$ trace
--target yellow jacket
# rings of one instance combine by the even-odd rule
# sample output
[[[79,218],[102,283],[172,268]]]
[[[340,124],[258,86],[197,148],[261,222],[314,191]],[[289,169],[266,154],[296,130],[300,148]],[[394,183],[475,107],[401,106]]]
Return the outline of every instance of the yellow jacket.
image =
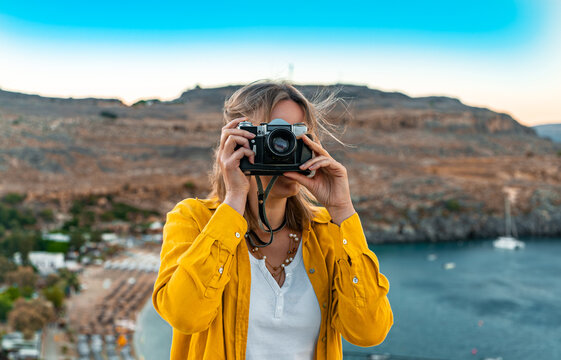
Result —
[[[247,336],[251,278],[248,248],[243,240],[247,229],[247,221],[229,205],[212,200],[186,199],[177,204],[167,215],[161,253],[161,263],[152,298],[156,311],[174,328],[170,359],[245,359]],[[339,226],[333,223],[326,209],[321,207],[312,222],[303,228],[302,247],[304,264],[320,305],[322,317],[315,354],[315,359],[342,359],[341,334],[347,341],[360,346],[375,346],[383,341],[393,323],[393,315],[386,295],[389,289],[388,279],[380,273],[377,257],[368,248],[358,214],[352,215]]]

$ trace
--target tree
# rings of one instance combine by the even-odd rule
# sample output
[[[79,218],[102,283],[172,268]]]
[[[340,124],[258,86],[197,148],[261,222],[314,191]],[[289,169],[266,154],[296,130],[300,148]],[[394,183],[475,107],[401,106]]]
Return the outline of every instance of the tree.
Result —
[[[67,269],[64,269],[64,268],[59,270],[59,274],[60,278],[64,281],[65,287],[66,288],[72,289],[76,292],[80,292],[80,282],[78,277],[77,274]]]
[[[22,203],[25,199],[27,196],[27,194],[9,193],[2,197],[1,201],[7,204],[13,205]]]
[[[18,229],[11,232],[11,234],[6,236],[0,243],[0,252],[7,257],[11,257],[14,253],[18,252],[21,254],[23,262],[26,262],[28,258],[28,253],[34,249],[36,245],[37,241],[37,233],[27,230]]]
[[[49,274],[45,279],[45,286],[48,287],[56,285],[61,279],[57,274]]]
[[[84,245],[86,240],[85,239],[82,233],[78,230],[73,230],[70,235],[70,239],[69,243],[70,247],[76,250],[77,250],[81,249],[79,248]]]
[[[14,330],[22,332],[26,339],[30,339],[36,331],[40,330],[50,321],[54,320],[55,316],[53,309],[52,304],[42,299],[36,299],[28,301],[23,299],[18,299],[14,304],[13,308],[8,315],[8,322],[12,328]]]
[[[98,230],[95,230],[91,232],[90,237],[90,241],[94,243],[98,243],[102,242],[102,232]]]
[[[39,212],[39,216],[45,221],[48,222],[52,222],[55,220],[55,216],[53,210],[49,209],[43,209]]]
[[[13,286],[17,286],[20,290],[23,296],[31,296],[35,288],[37,280],[37,275],[33,271],[32,267],[25,267],[21,266],[17,270],[9,272],[5,276],[5,282],[9,285]]]
[[[4,290],[5,291],[1,294],[4,296],[9,299],[10,299],[11,302],[15,301],[17,298],[21,297],[21,293],[19,289],[16,287],[11,286]]]
[[[1,292],[0,297],[0,322],[4,322],[7,320],[7,316],[8,314],[12,308],[12,301],[9,296]]]
[[[2,284],[5,280],[5,274],[6,274],[17,269],[17,266],[11,260],[4,256],[0,255],[0,284]]]
[[[56,310],[60,310],[62,307],[65,295],[63,290],[59,287],[59,286],[55,285],[43,289],[43,294],[48,301],[50,301]]]

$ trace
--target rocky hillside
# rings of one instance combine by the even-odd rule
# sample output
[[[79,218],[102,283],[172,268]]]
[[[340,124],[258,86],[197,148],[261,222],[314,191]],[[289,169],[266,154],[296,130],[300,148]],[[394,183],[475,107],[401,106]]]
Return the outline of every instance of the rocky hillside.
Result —
[[[412,98],[400,93],[388,93],[361,86],[338,85],[329,87],[307,86],[298,87],[310,98],[336,90],[346,103],[333,109],[331,121],[347,131],[339,137],[350,146],[344,147],[325,140],[325,145],[332,154],[347,166],[356,207],[361,214],[370,242],[395,241],[449,240],[497,236],[503,229],[504,189],[513,189],[517,196],[513,209],[519,232],[525,235],[559,236],[561,232],[561,145],[537,136],[534,130],[520,124],[508,115],[468,106],[453,98],[441,97]],[[107,195],[135,206],[158,209],[163,215],[178,201],[187,196],[204,196],[208,190],[207,174],[211,167],[212,150],[217,141],[222,123],[222,104],[239,86],[210,89],[195,88],[168,102],[149,100],[139,102],[130,107],[111,99],[58,99],[0,91],[0,195],[11,192],[27,193],[27,203],[38,205],[49,204],[62,212],[67,211],[74,198],[91,194]]]

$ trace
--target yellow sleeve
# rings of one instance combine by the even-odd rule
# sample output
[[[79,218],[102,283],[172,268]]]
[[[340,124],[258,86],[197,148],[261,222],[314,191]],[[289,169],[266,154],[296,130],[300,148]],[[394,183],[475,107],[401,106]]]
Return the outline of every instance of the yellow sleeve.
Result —
[[[230,278],[231,267],[236,248],[247,230],[247,222],[239,213],[227,204],[220,204],[206,224],[201,219],[205,218],[204,211],[209,211],[198,200],[188,199],[177,204],[173,210],[167,214],[167,219],[164,227],[160,269],[154,287],[152,299],[155,308],[162,318],[168,322],[173,328],[187,334],[200,332],[208,328],[217,314],[224,289]]]
[[[376,255],[369,249],[358,214],[356,213],[341,223],[340,227],[332,223],[328,224],[338,229],[333,237],[335,257],[334,274],[332,289],[332,326],[339,331],[346,340],[358,346],[374,346],[380,344],[385,338],[393,323],[393,314],[387,296],[389,289],[388,279],[379,270],[379,264]]]

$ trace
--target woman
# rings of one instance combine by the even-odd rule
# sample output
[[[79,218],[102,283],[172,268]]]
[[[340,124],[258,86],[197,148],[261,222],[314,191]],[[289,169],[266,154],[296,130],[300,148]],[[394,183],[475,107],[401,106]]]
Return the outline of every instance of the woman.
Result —
[[[380,273],[377,258],[368,248],[360,221],[351,201],[346,168],[331,157],[318,141],[319,131],[327,132],[322,111],[330,101],[314,105],[292,86],[286,83],[258,82],[240,88],[225,104],[225,121],[216,155],[213,177],[213,190],[209,199],[187,199],[177,204],[167,217],[161,254],[161,267],[154,287],[153,302],[157,311],[173,328],[171,359],[342,359],[341,335],[350,342],[360,346],[375,346],[383,341],[393,323],[393,315],[386,295],[389,288],[388,280]],[[254,154],[250,147],[251,133],[238,128],[240,121],[250,121],[255,125],[278,118],[291,123],[305,123],[314,140],[302,136],[304,143],[314,151],[314,157],[299,168],[316,172],[311,178],[296,172],[285,172],[273,186],[265,203],[269,229],[259,222],[256,180],[254,176],[245,176],[238,166],[243,156],[254,162]],[[268,243],[270,236],[269,228],[274,230],[274,241],[266,247],[257,247],[255,243]],[[261,177],[265,187],[272,178]]]

